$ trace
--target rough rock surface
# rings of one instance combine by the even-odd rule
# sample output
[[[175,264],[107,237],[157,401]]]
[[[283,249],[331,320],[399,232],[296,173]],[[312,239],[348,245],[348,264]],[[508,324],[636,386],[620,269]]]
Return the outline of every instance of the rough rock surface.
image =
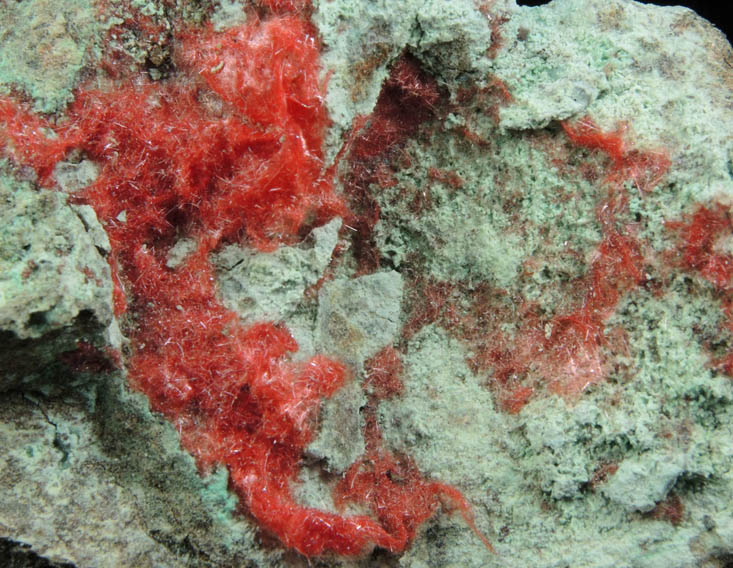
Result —
[[[718,284],[684,263],[677,236],[699,205],[722,207],[730,221],[733,198],[733,52],[721,33],[687,9],[644,6],[628,0],[557,0],[538,8],[517,7],[512,0],[353,1],[316,0],[312,19],[321,36],[331,127],[325,155],[332,160],[349,138],[353,121],[373,111],[394,65],[406,52],[437,82],[442,106],[404,141],[383,182],[369,187],[380,214],[373,237],[382,268],[364,276],[339,219],[312,231],[301,244],[265,254],[234,245],[214,254],[221,299],[247,323],[268,318],[289,327],[300,345],[299,358],[320,352],[348,363],[352,380],[322,406],[319,436],[309,445],[296,494],[307,505],[335,510],[330,487],[364,451],[365,360],[392,343],[402,353],[404,393],[380,404],[376,414],[386,448],[411,457],[423,475],[458,487],[473,507],[477,527],[495,546],[491,555],[458,515],[438,514],[429,520],[404,555],[377,551],[357,559],[304,559],[268,539],[238,508],[225,471],[197,472],[193,459],[181,449],[175,426],[149,411],[145,397],[129,391],[114,354],[127,348],[114,321],[107,238],[90,208],[69,205],[67,195],[96,179],[97,165],[74,157],[56,166],[58,192],[39,188],[28,171],[3,163],[0,184],[0,522],[0,564],[70,566],[398,566],[406,568],[512,566],[571,567],[721,568],[733,559],[733,381],[715,361],[733,350],[729,281]],[[117,11],[97,15],[86,1],[57,12],[48,1],[35,0],[0,6],[0,92],[27,96],[39,111],[62,113],[77,83],[98,73],[99,45],[112,46],[157,81],[170,75],[175,26],[211,20],[218,30],[242,23],[241,2],[227,0],[174,9],[166,2],[132,2]],[[606,315],[598,352],[561,369],[538,357],[524,369],[512,369],[493,348],[511,345],[515,354],[532,350],[521,337],[552,339],[561,316],[583,301],[584,279],[601,255],[603,207],[610,159],[591,149],[572,147],[560,121],[585,117],[624,140],[626,161],[646,151],[669,158],[669,170],[652,184],[633,177],[618,184],[627,199],[617,213],[624,231],[642,244],[644,284],[625,289]],[[500,386],[541,372],[544,364],[554,374],[588,373],[592,378],[572,395],[533,383],[536,392],[508,413]],[[709,245],[715,254],[733,263],[733,240],[729,229]],[[181,240],[167,260],[173,267],[196,247]],[[540,314],[541,332],[522,323],[527,313]],[[80,344],[94,347],[95,357],[77,358]],[[129,9],[150,25],[138,34]],[[347,179],[348,157],[339,166],[339,183]]]
[[[110,245],[91,207],[70,207],[64,194],[40,190],[27,181],[20,181],[8,172],[0,174],[0,199],[3,205],[0,215],[0,335],[4,347],[0,355],[0,391],[23,385],[27,388],[57,384],[72,380],[72,373],[58,357],[76,350],[80,341],[103,347],[111,340],[106,330],[112,323],[111,284],[109,268],[103,256]]]
[[[54,112],[73,99],[73,89],[84,67],[95,55],[95,45],[101,26],[95,19],[95,6],[88,0],[74,0],[60,4],[47,0],[32,0],[28,2],[3,3],[0,7],[0,18],[3,23],[0,37],[3,47],[0,57],[0,90],[5,91],[11,88],[20,88],[34,99],[35,107],[42,112]]]
[[[363,421],[360,411],[367,402],[360,385],[365,361],[386,345],[390,345],[397,339],[402,296],[402,281],[399,273],[391,270],[349,280],[341,279],[326,283],[319,294],[319,306],[316,324],[316,344],[319,350],[336,355],[342,360],[348,362],[357,379],[344,387],[323,405],[319,436],[309,446],[308,451],[316,457],[325,460],[329,469],[338,472],[343,472],[364,452],[365,446],[362,435]]]

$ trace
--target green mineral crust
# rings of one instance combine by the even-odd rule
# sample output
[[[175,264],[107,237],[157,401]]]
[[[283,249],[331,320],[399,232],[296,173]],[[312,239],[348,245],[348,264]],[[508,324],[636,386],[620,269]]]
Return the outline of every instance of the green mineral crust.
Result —
[[[724,568],[733,561],[733,50],[718,30],[686,8],[643,5],[629,0],[555,0],[539,8],[518,7],[513,0],[315,0],[307,12],[321,43],[324,96],[331,122],[325,138],[324,169],[350,210],[322,224],[307,218],[295,242],[260,251],[243,240],[210,253],[218,300],[246,325],[269,320],[290,331],[300,347],[292,361],[324,355],[346,365],[347,383],[322,404],[291,491],[302,505],[342,514],[370,514],[362,504],[338,501],[334,488],[375,443],[412,463],[423,478],[455,487],[472,507],[476,532],[449,502],[439,504],[404,553],[368,548],[358,555],[305,558],[262,530],[232,489],[226,467],[203,467],[181,445],[179,425],[150,410],[148,400],[126,382],[130,323],[114,311],[110,242],[93,209],[72,197],[99,177],[102,165],[73,150],[53,167],[51,188],[16,157],[0,119],[0,466],[0,566],[262,567],[315,566],[610,568]],[[107,89],[120,71],[99,62],[108,60],[163,84],[177,75],[175,51],[191,29],[231,30],[266,14],[273,1],[105,2],[28,0],[0,4],[0,93],[62,124],[67,106],[85,80]],[[379,397],[369,385],[384,347],[399,353],[401,388]],[[165,265],[173,271],[197,253],[197,241],[183,236],[169,250]]]

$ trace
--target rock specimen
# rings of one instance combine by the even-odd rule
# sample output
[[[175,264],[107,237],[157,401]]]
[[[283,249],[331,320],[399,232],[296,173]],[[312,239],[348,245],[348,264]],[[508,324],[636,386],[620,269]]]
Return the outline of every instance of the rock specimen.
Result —
[[[43,0],[0,7],[0,194],[4,201],[0,250],[0,437],[6,450],[0,463],[0,553],[15,562],[84,566],[299,566],[311,561],[333,566],[725,566],[733,555],[733,172],[731,48],[718,31],[686,9],[645,6],[626,0],[556,0],[540,8],[517,7],[512,0],[401,2],[276,0],[200,2],[79,2],[76,11],[59,11]],[[42,38],[38,50],[25,49],[32,37]]]

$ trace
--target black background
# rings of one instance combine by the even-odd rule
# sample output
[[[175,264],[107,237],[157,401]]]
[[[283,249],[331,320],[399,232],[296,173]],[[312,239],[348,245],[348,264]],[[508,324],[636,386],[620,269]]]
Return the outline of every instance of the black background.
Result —
[[[662,6],[685,6],[692,9],[720,29],[728,37],[729,42],[731,38],[731,19],[728,15],[729,11],[733,11],[733,4],[728,0],[692,1],[656,0],[652,1],[646,0],[639,0],[645,4],[652,4]],[[526,0],[528,1],[517,0],[517,5],[532,6],[536,6],[548,3],[549,0]]]

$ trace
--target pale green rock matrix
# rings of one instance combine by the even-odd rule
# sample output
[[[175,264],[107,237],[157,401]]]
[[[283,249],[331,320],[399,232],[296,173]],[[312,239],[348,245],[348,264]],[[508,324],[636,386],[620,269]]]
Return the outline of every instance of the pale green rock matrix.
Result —
[[[20,2],[4,2],[0,4],[0,77],[0,91],[6,92],[12,88],[21,90],[33,99],[35,109],[41,112],[55,112],[73,99],[73,90],[83,67],[96,53],[95,44],[100,26],[95,20],[96,8],[90,0],[73,0],[61,2],[50,0],[29,0]]]
[[[116,325],[112,319],[111,285],[108,266],[102,255],[109,249],[108,237],[99,224],[93,210],[87,206],[70,206],[65,195],[58,192],[38,192],[31,183],[18,181],[7,164],[0,163],[0,316],[0,337],[5,348],[0,352],[0,390],[24,385],[28,388],[52,388],[73,380],[73,376],[57,359],[58,355],[75,349],[79,340],[98,346],[118,343]]]
[[[84,340],[102,348],[127,349],[112,314],[108,240],[90,208],[69,206],[67,196],[95,180],[99,166],[73,154],[53,172],[60,192],[40,191],[29,172],[4,166],[0,175],[0,340],[0,448],[0,560],[8,542],[28,544],[21,566],[36,566],[32,553],[48,558],[52,566],[185,566],[473,568],[725,568],[733,559],[733,381],[709,365],[733,348],[719,292],[696,273],[665,263],[677,236],[666,224],[694,211],[697,203],[733,204],[733,52],[721,33],[686,9],[646,6],[627,0],[557,0],[538,8],[517,7],[514,1],[434,0],[314,0],[313,22],[319,30],[332,126],[327,134],[326,164],[339,153],[356,116],[371,113],[393,62],[407,52],[436,80],[449,101],[401,148],[403,166],[390,172],[396,184],[371,188],[381,211],[374,235],[382,266],[372,274],[357,273],[348,227],[339,219],[312,230],[302,243],[266,254],[233,244],[212,254],[222,302],[249,323],[265,319],[286,326],[300,345],[295,360],[323,354],[348,364],[350,381],[322,406],[294,493],[303,504],[335,511],[331,490],[346,469],[364,453],[364,362],[388,344],[402,353],[404,394],[379,403],[377,414],[385,449],[411,456],[424,476],[458,487],[472,505],[477,527],[497,550],[491,554],[457,513],[436,512],[403,555],[374,551],[361,558],[304,559],[268,540],[238,508],[225,471],[198,472],[192,457],[181,450],[175,426],[149,411],[146,399],[128,390],[123,373],[61,373],[57,358]],[[605,158],[570,145],[558,121],[589,115],[607,132],[629,123],[624,136],[628,149],[667,152],[671,168],[656,188],[644,192],[627,181],[628,207],[617,221],[642,243],[652,284],[624,293],[605,325],[609,342],[603,349],[604,379],[568,401],[542,390],[514,416],[502,410],[493,390],[495,369],[471,365],[473,344],[442,320],[405,334],[418,278],[452,284],[465,295],[458,312],[486,287],[502,292],[495,311],[514,315],[528,305],[547,318],[574,310],[584,298],[583,283],[604,233],[596,211],[604,196]],[[245,22],[239,0],[187,3],[136,0],[100,13],[92,1],[0,3],[0,91],[31,99],[36,110],[60,115],[82,76],[95,76],[102,38],[112,26],[123,26],[105,47],[123,52],[155,81],[175,73],[175,25],[207,23],[221,30]],[[165,37],[143,37],[129,20],[136,13],[149,16]],[[171,268],[195,250],[196,243],[182,238],[168,254]],[[510,339],[522,332],[521,322],[507,318],[499,328]],[[721,252],[733,253],[733,237],[715,244]],[[498,80],[512,97],[501,97]]]
[[[62,327],[78,316],[83,309],[93,310],[100,323],[109,324],[112,318],[111,289],[109,282],[109,268],[101,255],[110,249],[107,236],[100,226],[92,209],[88,206],[74,207],[67,204],[66,196],[57,192],[39,192],[28,183],[20,182],[7,175],[0,174],[0,196],[2,200],[0,246],[0,327],[13,331],[21,339],[38,338],[48,332]],[[86,278],[82,272],[84,268],[87,272]]]
[[[304,360],[315,355],[314,313],[305,297],[306,291],[316,285],[329,264],[334,249],[338,242],[338,232],[342,221],[337,218],[322,227],[316,228],[299,247],[283,247],[270,254],[257,252],[242,246],[230,245],[211,256],[217,272],[221,298],[225,306],[241,314],[245,322],[269,321],[286,322],[299,347],[295,358]],[[191,245],[190,241],[180,241],[173,249],[186,251]]]
[[[713,199],[727,203],[733,195],[731,87],[730,47],[721,34],[686,9],[642,6],[633,2],[557,1],[535,9],[495,3],[491,14],[508,18],[499,28],[501,43],[494,59],[459,58],[455,47],[477,40],[472,22],[426,52],[417,38],[432,35],[431,25],[446,29],[458,2],[441,11],[445,19],[404,9],[405,20],[393,20],[390,9],[374,4],[321,2],[319,16],[327,52],[325,71],[334,73],[327,100],[336,106],[336,127],[369,108],[394,56],[407,49],[448,89],[455,104],[459,87],[501,79],[513,97],[497,103],[498,118],[459,106],[441,123],[428,124],[404,149],[411,167],[397,170],[394,186],[372,188],[382,210],[376,235],[383,262],[399,271],[420,268],[432,279],[462,283],[469,291],[482,283],[507,290],[507,296],[537,303],[542,313],[561,313],[576,304],[571,283],[587,272],[602,234],[596,211],[603,179],[570,175],[560,160],[600,165],[598,157],[569,149],[557,121],[590,115],[607,132],[628,121],[627,147],[669,153],[670,173],[650,192],[641,192],[629,181],[629,219],[636,234],[658,252],[671,249],[675,235],[663,224]],[[474,505],[478,526],[494,544],[498,554],[489,555],[458,516],[437,515],[422,532],[423,536],[399,559],[399,566],[673,567],[724,566],[733,553],[733,408],[731,379],[710,370],[708,344],[730,349],[719,298],[707,281],[689,273],[673,278],[663,296],[639,289],[623,297],[606,327],[626,329],[628,350],[613,355],[614,366],[605,382],[585,391],[576,402],[545,395],[532,400],[516,417],[498,411],[487,389],[492,370],[474,374],[465,363],[469,348],[440,327],[426,326],[405,345],[405,395],[380,406],[380,423],[389,447],[413,456],[424,473],[458,486]],[[388,44],[370,74],[353,64],[395,29],[403,45]],[[678,525],[651,513],[661,501],[679,499],[685,507]],[[461,187],[431,178],[431,168],[458,174]],[[465,139],[464,127],[487,142],[482,147]],[[347,97],[343,85],[363,85]]]
[[[36,553],[65,566],[138,566],[143,568],[190,566],[216,567],[228,565],[273,567],[282,565],[277,551],[267,552],[260,549],[253,526],[234,514],[237,499],[227,491],[227,472],[220,470],[202,478],[189,454],[181,450],[178,434],[169,422],[151,413],[144,395],[130,393],[124,378],[114,373],[65,390],[62,396],[50,398],[34,392],[4,392],[0,401],[0,442],[6,450],[0,460],[0,474],[9,487],[0,491],[0,536],[31,545]],[[33,566],[30,560],[17,566]]]
[[[537,253],[547,256],[564,248],[588,249],[601,239],[600,229],[596,221],[594,207],[598,191],[591,183],[577,183],[572,200],[557,199],[568,191],[559,173],[547,164],[547,155],[539,148],[533,148],[525,135],[492,133],[492,149],[480,148],[466,142],[462,134],[440,132],[426,146],[420,142],[410,143],[407,150],[415,166],[409,170],[396,173],[397,186],[378,192],[382,213],[377,230],[377,240],[381,251],[396,266],[400,267],[408,254],[416,252],[424,257],[429,275],[443,281],[489,282],[502,288],[516,287],[520,282],[517,277],[525,260]],[[406,187],[411,195],[427,190],[433,206],[417,214],[398,199]],[[585,263],[568,257],[560,261],[553,257],[547,268],[555,273],[563,272],[570,278],[581,274]],[[428,174],[430,168],[449,170],[461,176],[464,185],[459,189],[431,180]],[[525,293],[534,299],[551,291],[532,286]],[[524,223],[518,225],[513,208],[518,199]],[[532,184],[533,191],[516,197],[528,184]],[[545,227],[551,219],[554,229],[548,235]],[[542,271],[537,271],[536,278],[542,278]]]
[[[632,192],[632,210],[641,212],[649,221],[643,225],[641,235],[659,246],[665,239],[662,219],[675,218],[691,204],[730,194],[733,159],[731,140],[731,47],[719,32],[687,8],[648,6],[626,1],[618,2],[563,0],[535,10],[525,9],[515,14],[503,29],[507,42],[506,48],[499,51],[493,71],[506,83],[514,98],[514,103],[501,111],[501,129],[514,131],[544,127],[554,120],[589,114],[604,130],[613,130],[621,121],[629,121],[630,137],[638,147],[650,150],[663,149],[669,152],[673,163],[664,184],[641,200],[638,192]],[[521,28],[529,31],[525,41],[515,39]]]
[[[363,422],[360,410],[367,402],[360,385],[365,361],[386,346],[392,345],[397,339],[400,326],[400,314],[403,291],[403,280],[397,271],[387,271],[351,279],[338,279],[324,285],[319,295],[319,305],[315,328],[316,343],[320,352],[326,353],[348,363],[355,377],[329,400],[324,403],[321,418],[321,427],[318,436],[309,446],[308,452],[318,458],[324,460],[329,471],[343,472],[364,453],[365,446],[362,434]]]

